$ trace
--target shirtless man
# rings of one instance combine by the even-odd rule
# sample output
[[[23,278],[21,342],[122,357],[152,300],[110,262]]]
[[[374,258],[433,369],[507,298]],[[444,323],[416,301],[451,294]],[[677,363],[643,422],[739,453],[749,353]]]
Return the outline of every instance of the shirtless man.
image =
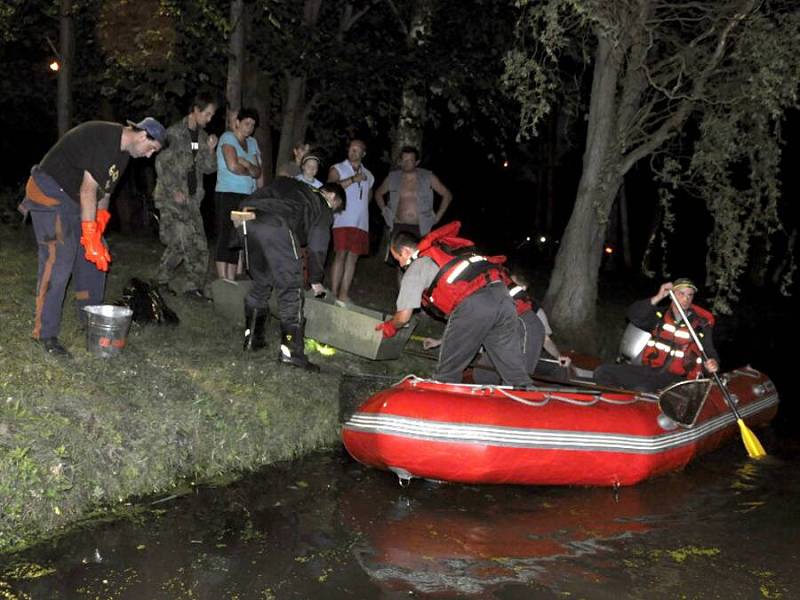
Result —
[[[399,162],[400,169],[391,172],[375,192],[376,202],[380,209],[387,227],[391,230],[390,240],[398,230],[408,231],[421,238],[428,234],[434,225],[440,221],[452,200],[452,194],[431,171],[419,168],[418,150],[411,146],[404,146],[401,151]],[[434,191],[442,197],[438,210],[434,211]],[[387,191],[389,195],[388,205],[386,201]]]

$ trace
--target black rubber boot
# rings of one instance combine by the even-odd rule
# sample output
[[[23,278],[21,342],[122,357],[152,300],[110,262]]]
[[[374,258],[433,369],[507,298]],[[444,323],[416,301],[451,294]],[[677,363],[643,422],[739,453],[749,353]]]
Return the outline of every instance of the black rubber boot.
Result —
[[[288,325],[281,323],[281,344],[278,359],[280,363],[289,365],[313,372],[319,372],[319,367],[309,361],[304,352],[304,342],[303,329],[302,325]]]
[[[264,309],[258,309],[250,308],[245,303],[245,326],[243,344],[243,350],[254,352],[261,350],[266,346],[266,328],[269,315],[269,311]]]

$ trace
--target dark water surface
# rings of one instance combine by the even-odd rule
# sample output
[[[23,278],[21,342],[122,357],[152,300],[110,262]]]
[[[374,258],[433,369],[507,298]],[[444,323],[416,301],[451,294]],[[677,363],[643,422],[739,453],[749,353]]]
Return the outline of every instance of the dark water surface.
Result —
[[[280,465],[227,487],[198,489],[195,493],[152,505],[148,513],[132,519],[97,525],[15,557],[0,568],[0,598],[185,599],[353,598],[364,599],[415,598],[800,598],[800,469],[800,437],[782,434],[779,427],[757,433],[771,455],[762,461],[749,460],[740,441],[695,461],[685,471],[616,492],[607,489],[448,485],[416,480],[402,489],[394,475],[361,467],[339,450]]]

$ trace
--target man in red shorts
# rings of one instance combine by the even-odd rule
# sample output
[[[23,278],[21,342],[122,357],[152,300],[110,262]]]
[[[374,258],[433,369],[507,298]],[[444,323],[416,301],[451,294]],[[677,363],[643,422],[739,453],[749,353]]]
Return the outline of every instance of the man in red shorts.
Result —
[[[346,160],[332,166],[329,171],[328,182],[337,182],[344,188],[347,198],[345,210],[335,215],[333,227],[334,260],[331,273],[331,282],[332,292],[339,303],[350,303],[349,291],[359,256],[369,254],[369,213],[368,208],[374,182],[374,177],[370,171],[363,166],[362,161],[366,153],[366,144],[361,140],[355,139],[350,142]]]

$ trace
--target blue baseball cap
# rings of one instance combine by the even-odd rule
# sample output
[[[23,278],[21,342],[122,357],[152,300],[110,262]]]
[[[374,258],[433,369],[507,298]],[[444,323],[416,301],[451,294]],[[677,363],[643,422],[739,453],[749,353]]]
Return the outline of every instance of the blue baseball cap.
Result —
[[[167,136],[165,127],[153,117],[146,117],[138,123],[127,121],[127,124],[135,129],[145,131],[149,137],[159,142],[162,146],[165,144]]]

